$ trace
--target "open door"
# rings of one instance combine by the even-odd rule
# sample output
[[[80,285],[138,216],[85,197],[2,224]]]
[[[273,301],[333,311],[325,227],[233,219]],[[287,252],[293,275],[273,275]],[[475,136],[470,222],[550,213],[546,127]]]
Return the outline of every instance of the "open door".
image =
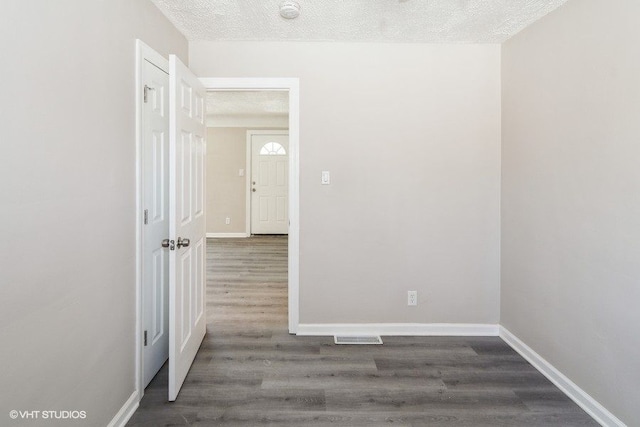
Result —
[[[175,55],[170,55],[170,201],[169,310],[169,401],[175,401],[205,335],[206,329],[205,300],[205,265],[206,243],[205,218],[205,157],[206,153],[205,90],[201,83]]]

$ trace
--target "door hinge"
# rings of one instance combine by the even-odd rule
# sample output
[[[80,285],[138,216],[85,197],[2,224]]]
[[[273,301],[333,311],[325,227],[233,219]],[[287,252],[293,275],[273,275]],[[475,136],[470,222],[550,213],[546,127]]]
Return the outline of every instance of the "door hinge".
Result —
[[[144,212],[144,223],[145,225],[148,224],[148,209],[145,209]]]
[[[147,330],[145,330],[144,333],[144,346],[147,346]]]
[[[154,90],[155,90],[155,88],[145,85],[144,87],[144,91],[143,95],[144,103],[147,103],[148,101],[148,92]]]

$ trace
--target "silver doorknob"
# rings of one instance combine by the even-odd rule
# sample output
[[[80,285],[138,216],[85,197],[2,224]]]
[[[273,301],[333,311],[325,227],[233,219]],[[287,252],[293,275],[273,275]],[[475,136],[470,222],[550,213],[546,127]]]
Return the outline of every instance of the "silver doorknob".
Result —
[[[190,244],[190,240],[186,238],[184,239],[180,237],[179,237],[177,241],[177,247],[179,248],[184,247],[188,247]]]
[[[169,248],[170,250],[174,250],[175,246],[175,244],[174,240],[167,239],[163,239],[161,244],[163,248]]]

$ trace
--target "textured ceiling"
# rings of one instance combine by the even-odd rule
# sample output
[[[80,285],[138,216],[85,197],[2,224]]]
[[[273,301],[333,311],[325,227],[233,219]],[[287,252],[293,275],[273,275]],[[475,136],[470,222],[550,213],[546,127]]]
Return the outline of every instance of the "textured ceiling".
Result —
[[[279,16],[280,0],[152,0],[190,41],[213,40],[326,41],[460,43],[501,43],[535,21],[563,4],[568,0],[299,0],[301,11],[300,17],[291,21]]]
[[[286,115],[288,112],[288,92],[284,91],[212,91],[207,93],[207,114],[211,116],[230,116],[247,115],[251,116],[270,115]]]

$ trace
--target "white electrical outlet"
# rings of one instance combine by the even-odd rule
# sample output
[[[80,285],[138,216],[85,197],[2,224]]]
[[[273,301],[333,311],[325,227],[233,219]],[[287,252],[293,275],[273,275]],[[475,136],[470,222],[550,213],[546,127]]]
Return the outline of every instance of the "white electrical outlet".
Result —
[[[225,223],[228,225],[230,224],[230,217],[226,217]]]
[[[408,291],[408,305],[411,306],[416,306],[417,304],[417,291]]]

